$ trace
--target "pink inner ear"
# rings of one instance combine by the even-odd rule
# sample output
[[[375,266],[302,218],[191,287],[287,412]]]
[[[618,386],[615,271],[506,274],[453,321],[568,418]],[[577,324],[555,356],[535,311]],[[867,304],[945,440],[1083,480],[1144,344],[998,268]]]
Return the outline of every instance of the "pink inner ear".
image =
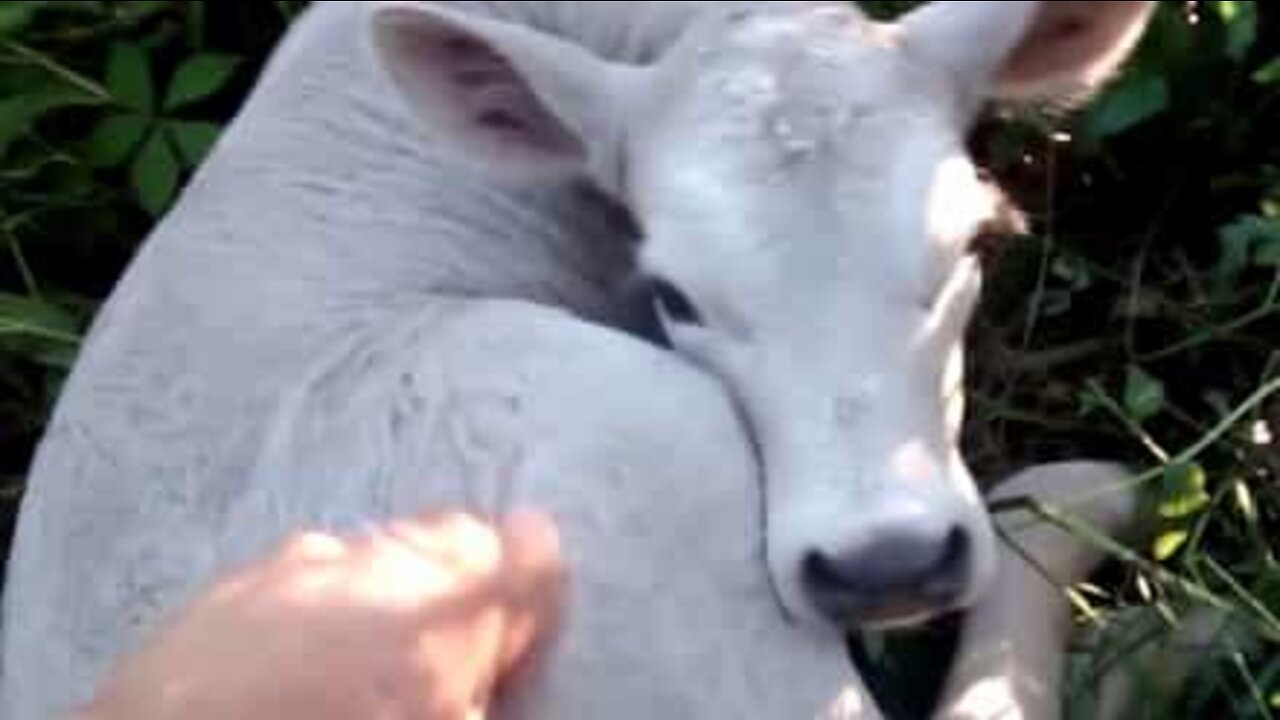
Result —
[[[398,55],[412,61],[397,63],[394,67],[407,93],[415,99],[421,112],[439,127],[445,129],[475,157],[536,162],[579,157],[583,152],[579,142],[546,108],[513,65],[484,40],[442,22],[428,22],[416,14],[404,17],[390,36],[399,47]]]
[[[999,84],[1012,92],[1037,92],[1037,86],[1052,86],[1049,92],[1092,90],[1107,79],[1136,43],[1154,4],[1149,2],[1083,1],[1051,1],[1041,3],[1041,9],[1025,38],[1009,57],[1001,72]]]

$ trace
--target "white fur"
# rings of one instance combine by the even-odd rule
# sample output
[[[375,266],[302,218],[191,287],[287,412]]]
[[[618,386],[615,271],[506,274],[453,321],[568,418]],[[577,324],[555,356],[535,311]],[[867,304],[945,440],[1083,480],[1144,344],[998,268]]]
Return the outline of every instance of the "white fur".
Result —
[[[884,523],[958,521],[974,533],[976,560],[965,599],[976,597],[996,565],[995,545],[975,487],[955,449],[957,357],[980,279],[955,246],[964,229],[925,210],[960,191],[938,188],[965,174],[961,140],[968,117],[947,72],[911,50],[902,30],[869,24],[830,3],[650,3],[458,2],[430,16],[426,5],[393,3],[390,31],[423,21],[455,25],[504,48],[527,92],[496,99],[527,111],[532,142],[506,147],[439,101],[489,101],[446,94],[444,85],[415,96],[411,83],[444,81],[401,66],[386,83],[361,40],[367,18],[357,2],[317,3],[286,40],[247,105],[180,202],[154,233],[97,321],[38,455],[22,514],[5,600],[0,715],[13,720],[48,719],[88,697],[109,663],[217,572],[304,526],[345,530],[434,504],[493,512],[525,504],[549,509],[562,525],[574,577],[566,630],[537,675],[519,684],[499,718],[872,717],[876,714],[832,629],[787,620],[814,616],[795,578],[804,550],[857,544]],[[633,268],[626,226],[583,176],[629,205],[647,231],[642,264],[677,281],[709,318],[706,328],[672,328],[679,354],[660,352],[610,329],[608,294]],[[735,21],[734,7],[763,8],[763,15]],[[415,59],[383,44],[392,67]],[[791,61],[814,73],[780,71]]]

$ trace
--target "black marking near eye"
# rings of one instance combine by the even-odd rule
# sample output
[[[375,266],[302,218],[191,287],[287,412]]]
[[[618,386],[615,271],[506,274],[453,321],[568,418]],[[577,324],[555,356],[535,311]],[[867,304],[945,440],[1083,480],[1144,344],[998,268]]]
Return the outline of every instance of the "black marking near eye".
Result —
[[[491,108],[482,111],[477,115],[476,122],[481,126],[487,129],[502,133],[520,133],[527,130],[526,125],[511,113],[503,109]]]
[[[456,85],[467,88],[490,87],[500,84],[509,78],[509,69],[496,64],[486,64],[480,63],[467,67],[463,67],[456,70],[453,75],[453,80]]]
[[[654,301],[668,320],[675,323],[696,325],[701,324],[702,319],[696,308],[686,295],[669,281],[661,278],[653,278],[652,283]]]
[[[470,37],[458,35],[453,35],[444,38],[441,43],[444,52],[455,58],[471,58],[489,53],[485,45]]]
[[[698,324],[702,321],[693,303],[671,282],[658,278],[640,275],[626,282],[620,287],[614,298],[616,321],[622,329],[655,345],[667,349],[673,348],[669,332],[666,323]]]

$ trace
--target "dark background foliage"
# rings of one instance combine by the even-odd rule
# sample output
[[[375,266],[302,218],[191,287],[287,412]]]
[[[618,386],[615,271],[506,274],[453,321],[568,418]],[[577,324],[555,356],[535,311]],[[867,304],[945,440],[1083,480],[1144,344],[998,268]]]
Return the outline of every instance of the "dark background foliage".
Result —
[[[1233,609],[1247,640],[1211,651],[1184,697],[1153,696],[1149,716],[1271,718],[1280,713],[1280,577],[1275,538],[1280,537],[1280,453],[1273,437],[1280,425],[1280,148],[1280,12],[1258,2],[1165,2],[1136,62],[1090,110],[1070,119],[996,112],[975,135],[974,150],[1024,205],[1034,220],[1031,237],[993,249],[993,279],[973,337],[972,413],[966,442],[970,461],[991,478],[1034,462],[1085,456],[1121,459],[1133,466],[1149,496],[1150,539],[1119,554],[1122,561],[1097,584],[1073,593],[1083,619],[1116,635],[1136,623],[1165,633],[1190,609],[1210,603]],[[85,328],[156,217],[164,212],[238,105],[280,34],[305,3],[256,1],[12,1],[0,3],[0,550],[3,554],[32,453]],[[892,684],[904,641],[872,638],[866,647]],[[1114,653],[1105,644],[1081,650],[1080,665]],[[867,2],[879,14],[899,13],[913,2]]]

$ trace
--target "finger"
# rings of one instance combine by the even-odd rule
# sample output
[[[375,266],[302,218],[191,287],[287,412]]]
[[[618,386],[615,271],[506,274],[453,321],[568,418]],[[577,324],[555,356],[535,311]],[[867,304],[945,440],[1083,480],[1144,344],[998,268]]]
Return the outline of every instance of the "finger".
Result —
[[[207,603],[216,605],[237,602],[247,595],[261,592],[264,586],[273,584],[282,577],[304,568],[311,568],[338,563],[348,558],[352,550],[352,545],[339,537],[319,532],[303,532],[288,537],[271,556],[253,562],[245,561],[240,565],[223,571],[223,577],[202,593],[197,596]]]
[[[503,566],[502,540],[495,528],[473,516],[461,513],[424,515],[418,518],[394,521],[383,527],[383,533],[398,541],[408,549],[422,556],[425,561],[440,564],[461,576],[482,580],[495,577]]]
[[[479,612],[487,605],[499,606],[497,595],[503,564],[503,551],[500,537],[495,529],[472,517],[459,514],[396,520],[385,523],[369,533],[354,553],[354,572],[348,580],[347,592],[382,609],[402,611],[406,622],[421,623],[433,620],[445,610]]]
[[[306,532],[293,537],[286,542],[280,554],[280,559],[287,563],[309,563],[338,561],[346,557],[348,550],[346,542],[337,537],[325,533],[313,532]]]
[[[538,641],[554,633],[562,610],[566,580],[558,530],[549,516],[521,511],[510,516],[500,525],[504,556],[502,584],[507,612],[500,665],[502,673],[508,672],[531,652]]]

